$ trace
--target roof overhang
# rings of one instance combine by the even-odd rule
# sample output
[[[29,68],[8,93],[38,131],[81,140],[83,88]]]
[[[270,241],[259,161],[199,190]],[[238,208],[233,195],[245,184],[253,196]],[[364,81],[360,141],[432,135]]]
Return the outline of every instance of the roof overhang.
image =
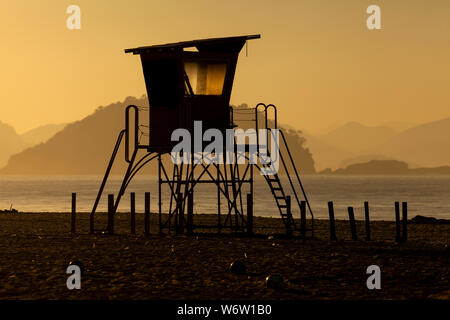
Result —
[[[261,38],[261,35],[248,35],[244,36],[239,36],[220,38],[214,38],[195,40],[173,43],[158,45],[139,47],[135,48],[125,49],[125,53],[130,53],[137,54],[157,52],[173,51],[182,50],[185,48],[196,48],[200,52],[222,52],[239,53],[246,41]]]

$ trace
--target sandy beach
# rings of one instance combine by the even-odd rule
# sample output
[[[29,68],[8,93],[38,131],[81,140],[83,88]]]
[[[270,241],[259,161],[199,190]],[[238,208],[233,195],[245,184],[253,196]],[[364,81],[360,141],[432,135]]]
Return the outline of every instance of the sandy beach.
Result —
[[[348,221],[336,221],[338,241],[329,241],[329,225],[327,220],[315,220],[315,239],[283,239],[272,235],[282,232],[280,219],[255,218],[255,231],[260,235],[250,238],[241,236],[200,234],[195,236],[157,235],[157,215],[151,215],[151,236],[143,236],[143,214],[137,214],[137,235],[129,235],[129,214],[121,213],[116,214],[115,235],[88,235],[88,214],[82,213],[77,216],[77,235],[70,235],[70,215],[66,213],[0,213],[0,276],[2,280],[0,287],[0,299],[227,299],[300,300],[319,299],[450,299],[450,251],[449,244],[450,224],[409,224],[407,243],[395,243],[395,223],[380,221],[372,222],[372,242],[364,241],[364,223],[357,220],[359,241],[352,241]],[[66,268],[72,260],[80,261],[84,268],[81,290],[68,290]],[[381,268],[381,290],[368,290],[366,286],[366,267],[374,264]],[[282,289],[267,289],[264,278],[275,273],[282,275],[285,285]],[[244,261],[248,272],[244,276],[229,272],[229,264],[235,260]],[[97,227],[106,226],[106,214],[98,214],[96,220]],[[205,215],[194,218],[205,222],[216,217]]]

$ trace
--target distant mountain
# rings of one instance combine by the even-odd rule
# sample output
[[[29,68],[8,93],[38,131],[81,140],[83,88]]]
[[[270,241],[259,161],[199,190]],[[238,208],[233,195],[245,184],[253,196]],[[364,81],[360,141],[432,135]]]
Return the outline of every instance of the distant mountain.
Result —
[[[353,164],[343,169],[338,169],[334,171],[326,170],[318,173],[325,174],[352,175],[450,175],[450,166],[444,166],[432,168],[410,168],[406,162],[393,160],[373,160],[368,162]]]
[[[382,126],[367,126],[354,122],[350,122],[342,126],[337,127],[325,134],[307,137],[307,145],[311,151],[319,171],[328,168],[334,169],[346,167],[352,164],[361,163],[373,160],[392,160],[396,159],[406,161],[412,167],[432,167],[450,165],[450,118],[414,126],[410,123],[400,122],[389,122]]]
[[[66,124],[49,124],[47,125],[40,126],[38,127],[30,130],[22,134],[21,137],[27,144],[31,146],[34,145],[45,142],[54,135],[65,127]]]
[[[390,128],[394,130],[397,133],[399,133],[406,130],[416,126],[418,125],[410,122],[398,121],[390,121],[382,124],[381,125],[381,126],[385,126]]]
[[[348,167],[350,165],[360,163],[368,162],[372,160],[396,160],[391,157],[373,154],[368,154],[366,155],[361,155],[350,158],[348,158],[340,162],[339,167],[342,168]]]
[[[21,151],[26,147],[27,147],[27,143],[22,139],[20,135],[18,135],[13,127],[7,124],[0,122],[0,167],[5,165],[11,155],[17,153]]]
[[[330,168],[334,169],[338,168],[343,160],[354,156],[354,153],[329,144],[318,137],[305,133],[304,136],[306,140],[305,145],[310,151],[314,160],[316,170],[320,171],[326,168]]]
[[[349,166],[344,169],[338,169],[333,172],[335,174],[346,174],[350,175],[367,174],[384,174],[382,175],[391,174],[404,174],[408,173],[408,164],[404,162],[400,161],[392,160],[374,160],[367,162],[363,163],[353,164]]]
[[[350,122],[333,130],[332,130],[326,134],[318,137],[323,141],[329,145],[344,150],[346,150],[354,154],[369,153],[373,153],[378,154],[378,146],[386,142],[396,134],[392,128],[385,126],[366,126],[356,122]]]
[[[27,149],[22,152],[11,157],[6,166],[0,170],[0,174],[39,175],[80,174],[103,174],[119,133],[124,127],[124,104],[133,104],[142,105],[143,101],[131,98],[127,98],[123,104],[118,102],[107,107],[100,107],[91,115],[81,120],[66,125],[63,130],[58,132],[46,142]],[[123,161],[117,161],[115,171],[124,168]],[[118,156],[120,160],[124,158],[122,149]]]
[[[450,164],[450,118],[432,122],[413,127],[392,137],[382,145],[380,147],[385,153],[395,158],[399,159],[422,166],[444,166]]]
[[[380,144],[384,143],[396,134],[393,128],[386,126],[368,126],[355,122],[350,122],[343,125],[333,125],[325,134],[313,135],[305,134],[306,141],[305,145],[309,148],[313,156],[318,171],[328,168],[335,169],[354,163],[362,162],[374,159],[390,159],[391,157],[384,154],[383,150],[379,148]]]
[[[105,107],[100,107],[91,115],[79,121],[66,125],[63,130],[58,132],[46,142],[27,149],[22,152],[11,157],[6,167],[0,170],[0,174],[43,175],[104,174],[118,135],[124,127],[124,111],[127,105],[133,104],[139,106],[148,107],[148,101],[146,97],[138,98],[129,97],[123,102],[118,102]],[[290,148],[298,167],[302,173],[315,173],[314,162],[310,152],[303,145],[305,140],[297,131],[287,130],[286,135]],[[112,174],[123,174],[126,167],[124,159],[123,144],[118,153]],[[157,168],[156,163],[142,172],[146,174],[157,174]],[[141,117],[145,126],[147,117]]]

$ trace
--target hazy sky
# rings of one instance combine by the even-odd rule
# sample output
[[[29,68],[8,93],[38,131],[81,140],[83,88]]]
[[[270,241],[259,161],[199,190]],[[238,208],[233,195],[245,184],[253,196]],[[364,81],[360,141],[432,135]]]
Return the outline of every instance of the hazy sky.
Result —
[[[418,123],[450,116],[450,0],[342,0],[278,0],[229,0],[225,1],[205,0],[177,1],[131,0],[1,0],[0,5],[1,36],[0,67],[0,121],[11,124],[20,132],[42,124],[77,120],[91,113],[97,106],[123,100],[127,96],[141,96],[145,91],[139,57],[123,53],[124,48],[202,38],[261,33],[262,39],[249,41],[249,56],[245,57],[245,50],[241,53],[232,98],[233,104],[265,102],[279,105],[279,121],[312,131],[316,131],[334,124],[354,120],[370,125],[396,120]],[[382,30],[369,31],[366,27],[366,9],[371,3],[381,6]],[[66,8],[73,3],[81,6],[82,30],[67,30],[66,25]]]

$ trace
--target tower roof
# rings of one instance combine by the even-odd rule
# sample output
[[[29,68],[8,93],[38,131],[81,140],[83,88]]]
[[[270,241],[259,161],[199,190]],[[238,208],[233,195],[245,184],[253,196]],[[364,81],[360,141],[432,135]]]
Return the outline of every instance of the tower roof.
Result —
[[[194,47],[200,52],[239,52],[247,40],[258,39],[262,36],[258,35],[246,35],[244,36],[239,36],[219,38],[214,38],[195,40],[173,43],[140,47],[135,48],[125,49],[125,53],[131,53],[136,54],[167,51],[181,50],[185,48]]]

